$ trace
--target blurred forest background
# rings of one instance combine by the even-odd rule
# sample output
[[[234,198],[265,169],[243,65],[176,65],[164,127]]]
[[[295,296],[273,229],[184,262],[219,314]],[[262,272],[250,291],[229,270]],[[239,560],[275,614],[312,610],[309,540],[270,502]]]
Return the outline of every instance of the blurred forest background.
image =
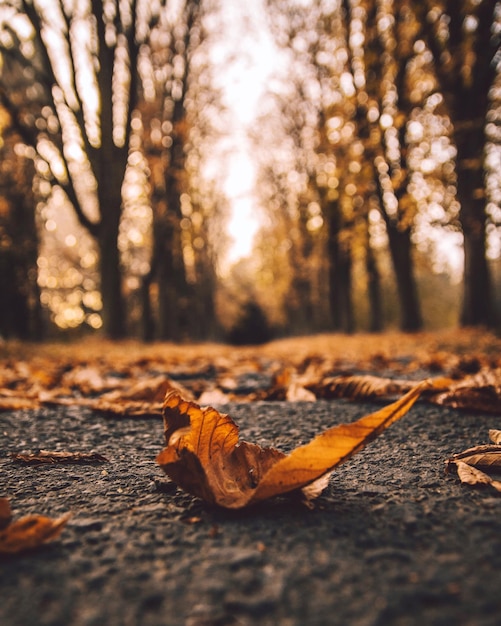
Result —
[[[229,340],[247,344],[278,336],[330,331],[337,332],[432,329],[462,325],[501,329],[501,4],[493,0],[271,0],[253,3],[237,0],[0,0],[0,337],[39,339],[99,333],[113,339],[131,336],[147,340]],[[260,82],[255,79],[255,62],[265,69]]]

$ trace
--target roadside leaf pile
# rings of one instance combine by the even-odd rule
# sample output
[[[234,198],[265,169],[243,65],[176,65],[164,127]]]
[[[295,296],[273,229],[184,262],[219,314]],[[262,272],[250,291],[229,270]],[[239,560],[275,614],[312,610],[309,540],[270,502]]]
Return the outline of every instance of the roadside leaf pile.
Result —
[[[149,346],[132,343],[117,344],[88,342],[65,346],[28,346],[17,344],[0,345],[0,411],[31,409],[55,405],[85,406],[111,417],[161,418],[163,399],[168,390],[175,390],[185,399],[204,405],[260,401],[313,401],[336,398],[392,400],[411,389],[419,380],[433,377],[436,385],[426,395],[426,401],[463,410],[501,413],[501,340],[491,335],[470,331],[455,333],[404,335],[359,335],[350,337],[330,335],[282,340],[262,346],[243,348],[211,344],[201,346],[164,344]]]

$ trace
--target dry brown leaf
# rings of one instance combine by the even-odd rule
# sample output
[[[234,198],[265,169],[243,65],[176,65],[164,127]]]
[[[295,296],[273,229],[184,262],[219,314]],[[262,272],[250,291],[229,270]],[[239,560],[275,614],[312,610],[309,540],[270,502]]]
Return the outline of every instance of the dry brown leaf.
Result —
[[[99,463],[108,462],[108,459],[97,453],[88,453],[57,451],[51,451],[41,450],[37,453],[15,453],[11,454],[12,461],[21,462],[27,464],[44,464],[67,463],[78,463],[82,464],[91,463]]]
[[[184,400],[174,392],[168,392],[164,402],[164,433],[167,446],[157,457],[157,461],[169,477],[183,489],[213,504],[228,508],[240,508],[280,494],[301,490],[306,498],[316,497],[326,483],[325,475],[352,456],[408,411],[429,383],[423,382],[415,386],[404,396],[392,404],[353,423],[338,425],[317,436],[309,443],[294,450],[291,454],[287,455],[273,448],[263,448],[258,445],[239,440],[238,428],[228,415],[222,414],[210,407],[202,408],[195,403]]]
[[[473,485],[488,485],[501,492],[501,481],[494,479],[482,470],[498,473],[501,473],[501,444],[496,443],[484,445],[475,446],[455,455],[446,461],[446,466],[447,470],[455,465],[461,482]],[[501,437],[501,431],[492,429],[488,431],[490,439],[495,442],[499,441]]]
[[[448,463],[454,463],[458,461],[461,461],[479,469],[501,472],[501,445],[491,444],[493,445],[482,445],[473,447],[455,455],[450,460],[449,458]]]
[[[433,397],[433,401],[438,404],[448,406],[454,408],[500,414],[501,412],[501,368],[495,369],[484,369],[475,375],[467,377],[451,385],[448,390]]]
[[[497,445],[501,445],[501,430],[491,429],[489,431],[489,437],[492,442]]]
[[[13,554],[36,548],[42,544],[53,540],[58,537],[71,515],[67,514],[55,519],[37,515],[29,515],[13,522],[7,523],[0,532],[0,555]],[[3,498],[0,500],[7,501],[8,511],[10,514],[10,506],[7,499]],[[0,512],[5,506],[5,502],[0,506]]]
[[[457,469],[458,475],[462,483],[468,484],[474,486],[492,486],[496,491],[501,492],[501,481],[494,480],[488,475],[477,468],[466,463],[463,461],[459,460],[455,462]]]
[[[327,399],[334,398],[364,399],[368,399],[376,397],[387,397],[405,393],[416,386],[416,382],[408,380],[399,380],[368,375],[353,375],[351,376],[338,376],[325,379],[317,385],[313,385],[308,387],[319,397]]]

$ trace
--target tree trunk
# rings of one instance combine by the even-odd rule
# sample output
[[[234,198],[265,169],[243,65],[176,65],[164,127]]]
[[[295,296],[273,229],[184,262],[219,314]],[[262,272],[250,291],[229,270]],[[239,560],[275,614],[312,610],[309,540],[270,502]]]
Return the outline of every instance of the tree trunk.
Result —
[[[352,299],[352,271],[351,246],[348,239],[343,240],[340,209],[337,203],[330,203],[327,214],[328,237],[327,248],[329,263],[329,287],[332,324],[334,330],[349,333],[354,331],[354,321]]]
[[[377,169],[374,164],[374,175],[380,212],[385,222],[389,243],[389,250],[396,281],[400,310],[400,329],[405,332],[416,332],[422,329],[423,323],[412,254],[412,226],[402,226],[399,221],[391,218],[385,210],[381,180]],[[400,201],[398,192],[395,197]]]
[[[151,302],[151,293],[150,293],[152,282],[152,273],[150,272],[144,276],[141,282],[140,291],[141,313],[141,337],[144,342],[150,342],[154,340],[155,336],[155,324]]]
[[[401,311],[401,318],[400,327],[403,332],[415,332],[421,330],[423,325],[420,309],[418,293],[416,282],[414,276],[414,266],[412,257],[411,228],[399,229],[398,224],[394,223],[390,220],[386,220],[387,232],[389,240],[389,246],[397,285],[397,289]]]
[[[17,138],[8,132],[4,132],[4,145],[1,152],[0,195],[4,201],[0,217],[0,295],[1,299],[0,314],[0,336],[34,341],[42,339],[43,327],[37,264],[39,248],[39,242],[35,216],[36,200],[33,193],[32,183],[34,174],[33,162],[17,157],[14,148]]]
[[[125,168],[126,149],[112,145],[102,145],[101,156],[95,169],[98,199],[101,213],[101,219],[97,229],[97,240],[100,256],[100,269],[103,329],[105,335],[111,339],[120,339],[126,336],[126,323],[125,304],[122,286],[122,271],[118,241],[120,222],[122,211],[122,187]]]
[[[463,234],[464,262],[463,295],[461,322],[462,326],[494,326],[493,294],[490,273],[486,255],[486,225],[487,221],[484,173],[484,153],[485,139],[484,122],[488,106],[485,98],[482,109],[478,110],[479,104],[456,102],[454,112],[454,140],[457,150],[456,162],[457,178],[457,194],[460,205],[459,218]]]
[[[158,301],[159,320],[158,327],[160,339],[177,341],[181,339],[187,323],[185,317],[187,305],[187,288],[184,263],[180,238],[180,232],[179,217],[176,213],[175,208],[176,194],[169,195],[170,202],[167,214],[163,218],[161,223],[156,226],[156,234],[158,255],[157,259]]]
[[[382,301],[381,294],[381,282],[376,260],[373,250],[368,240],[366,251],[366,269],[368,285],[368,295],[370,311],[369,312],[370,321],[369,328],[371,332],[381,332],[383,328]]]
[[[474,33],[468,33],[464,27],[464,3],[449,0],[443,9],[446,20],[439,20],[435,23],[429,19],[427,4],[415,0],[411,3],[421,25],[423,37],[432,53],[437,77],[453,127],[453,136],[457,151],[457,193],[461,207],[459,216],[464,238],[464,268],[463,299],[461,324],[495,326],[492,285],[486,255],[486,199],[484,179],[485,128],[486,118],[490,105],[489,96],[498,74],[496,58],[499,53],[498,35],[493,33],[493,27],[496,23],[499,3],[495,0],[486,0],[472,5],[477,22]],[[447,40],[444,44],[438,34],[438,23],[446,23],[449,31]],[[466,45],[467,37],[472,38],[471,49]]]
[[[107,215],[101,224],[97,241],[99,247],[102,308],[103,331],[109,339],[117,340],[126,336],[125,317],[125,310],[121,279],[120,254],[118,247],[118,226],[119,216]]]
[[[190,287],[190,308],[195,307],[197,312],[195,316],[195,324],[192,325],[190,335],[199,340],[215,340],[219,334],[215,306],[215,291],[217,279],[211,254],[208,250],[208,244],[207,242],[203,249],[199,254],[196,263],[196,284]]]
[[[464,240],[464,263],[463,300],[461,316],[461,325],[466,326],[475,326],[479,325],[494,326],[494,318],[491,279],[486,254],[485,228],[487,219],[485,207],[485,199],[483,189],[483,171],[474,165],[478,160],[473,160],[472,167],[468,167],[468,159],[461,158],[458,148],[458,196],[461,204],[460,217]]]

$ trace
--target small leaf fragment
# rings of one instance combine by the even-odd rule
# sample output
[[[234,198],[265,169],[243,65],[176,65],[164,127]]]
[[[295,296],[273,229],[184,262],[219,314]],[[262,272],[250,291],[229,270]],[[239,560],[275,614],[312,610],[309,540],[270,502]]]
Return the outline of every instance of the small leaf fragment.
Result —
[[[5,497],[0,497],[0,530],[4,528],[10,524],[12,518],[12,514],[9,500]]]
[[[501,430],[491,429],[489,431],[489,437],[492,442],[497,445],[501,445]]]
[[[107,458],[97,453],[85,453],[77,452],[55,451],[40,450],[38,453],[12,453],[11,457],[13,461],[28,464],[44,464],[67,463],[79,463],[81,464],[110,462]]]
[[[69,513],[55,519],[39,515],[29,515],[8,524],[0,531],[0,555],[13,554],[36,548],[44,543],[49,542],[57,538],[71,516]],[[10,506],[6,498],[0,498],[0,512],[5,509],[5,500],[10,512]]]

